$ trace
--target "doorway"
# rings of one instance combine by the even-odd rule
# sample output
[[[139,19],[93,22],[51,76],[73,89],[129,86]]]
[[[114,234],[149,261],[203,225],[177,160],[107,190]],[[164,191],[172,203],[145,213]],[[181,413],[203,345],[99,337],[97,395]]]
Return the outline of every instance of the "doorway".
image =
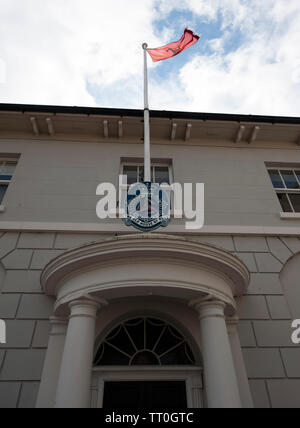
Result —
[[[166,410],[171,409],[187,409],[187,397],[186,382],[168,381],[154,381],[141,382],[106,382],[104,388],[104,395],[103,408],[108,409],[138,409],[142,410],[155,409],[162,409]]]

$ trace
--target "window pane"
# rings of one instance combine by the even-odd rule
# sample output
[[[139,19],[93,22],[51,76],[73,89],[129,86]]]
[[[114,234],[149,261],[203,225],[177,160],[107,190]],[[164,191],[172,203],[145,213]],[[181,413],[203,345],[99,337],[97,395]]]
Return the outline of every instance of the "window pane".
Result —
[[[14,172],[16,168],[16,163],[14,162],[6,162],[6,163],[2,170],[2,173],[9,175],[13,175]]]
[[[164,355],[161,359],[162,364],[165,365],[191,365],[196,364],[192,361],[191,361],[187,354],[187,348],[189,349],[188,352],[190,352],[190,350],[187,345],[183,344],[177,348]]]
[[[274,188],[283,188],[285,187],[280,176],[279,172],[276,170],[268,170],[270,177],[273,184]]]
[[[2,203],[3,199],[8,187],[8,185],[0,185],[0,204]]]
[[[12,177],[14,173],[16,167],[16,163],[14,162],[6,162],[0,169],[0,179],[5,180],[11,180]]]
[[[296,174],[299,182],[300,182],[300,171],[295,171]]]
[[[123,351],[123,353],[131,355],[131,354],[135,352],[135,350],[130,339],[128,335],[122,325],[122,327],[115,336],[110,339],[109,337],[107,340],[108,344],[112,345],[116,348],[122,351]]]
[[[95,361],[96,365],[109,366],[114,366],[114,365],[118,366],[129,365],[129,357],[128,357],[119,351],[112,347],[107,344],[104,344],[100,349],[96,357]]]
[[[132,361],[131,364],[133,366],[139,366],[137,365],[144,366],[148,365],[152,366],[159,365],[160,363],[158,357],[153,353],[149,351],[143,351],[135,356]]]
[[[126,329],[135,345],[135,346],[138,350],[142,350],[145,349],[145,340],[144,336],[145,332],[145,323],[144,319],[137,319],[129,321],[126,324]]]
[[[128,185],[131,185],[136,183],[137,181],[137,175],[138,167],[136,166],[124,166],[123,171],[123,175],[127,175],[127,181]]]
[[[139,169],[138,182],[140,183],[144,182],[144,167],[142,166],[140,166]]]
[[[159,184],[161,184],[165,183],[170,184],[169,169],[168,167],[155,167],[155,182]]]
[[[293,212],[293,211],[290,205],[287,195],[283,193],[279,194],[277,194],[279,200],[281,204],[284,213],[285,212],[289,213]]]
[[[288,189],[298,189],[299,187],[299,185],[297,181],[293,171],[281,171],[282,176]]]
[[[183,337],[178,337],[172,334],[170,327],[166,329],[165,330],[158,343],[155,349],[155,352],[159,355],[161,355],[172,349],[178,345],[183,341]]]
[[[289,196],[295,212],[300,213],[300,194],[290,194]]]
[[[195,365],[195,359],[192,351],[189,345],[183,336],[174,328],[165,322],[160,320],[147,318],[138,318],[140,319],[129,320],[112,331],[100,347],[96,355],[94,362],[95,365],[128,365],[154,365]]]
[[[162,323],[156,323],[156,320],[154,320],[148,319],[146,325],[146,348],[152,351],[153,350],[161,335],[166,324]]]

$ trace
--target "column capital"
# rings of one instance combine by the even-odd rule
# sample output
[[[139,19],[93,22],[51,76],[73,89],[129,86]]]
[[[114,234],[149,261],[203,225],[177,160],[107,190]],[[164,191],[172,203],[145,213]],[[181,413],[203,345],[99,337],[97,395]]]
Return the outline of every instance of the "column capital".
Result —
[[[233,316],[235,317],[226,317],[226,324],[229,326],[238,326],[239,322],[240,322],[240,320],[238,316]]]
[[[68,323],[68,319],[66,318],[58,317],[54,316],[50,318],[51,330],[50,335],[53,336],[62,336],[66,334],[67,327]]]
[[[201,319],[212,316],[225,318],[225,314],[224,312],[226,307],[226,303],[213,297],[214,296],[207,296],[198,299],[192,300],[189,304],[189,306],[194,308],[198,313]]]
[[[68,321],[67,318],[52,316],[49,320],[51,325],[67,325]]]
[[[95,306],[99,309],[100,308],[108,305],[108,302],[104,299],[94,296],[89,296],[91,295],[87,294],[75,299],[69,302],[69,307],[71,308],[75,306],[85,305],[87,306],[91,306],[91,307]]]
[[[92,307],[90,308],[96,307],[98,310],[101,306],[102,305],[98,302],[90,299],[83,298],[79,298],[81,299],[77,299],[70,302],[69,303],[68,305],[71,310],[75,308],[84,307]]]
[[[82,296],[82,297],[75,299],[68,304],[71,312],[70,318],[75,317],[90,317],[95,318],[98,310],[102,307],[106,306],[109,304],[103,299],[86,295]]]
[[[226,323],[228,332],[230,335],[234,334],[238,334],[238,331],[239,319],[236,315],[235,317],[227,317],[226,319]]]

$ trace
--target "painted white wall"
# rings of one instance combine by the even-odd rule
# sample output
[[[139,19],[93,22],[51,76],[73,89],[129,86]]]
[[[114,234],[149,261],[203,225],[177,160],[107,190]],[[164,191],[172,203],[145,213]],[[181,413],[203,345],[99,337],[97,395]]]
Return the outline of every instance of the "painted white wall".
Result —
[[[0,140],[0,153],[21,153],[21,158],[12,183],[4,201],[6,212],[0,215],[3,221],[53,222],[74,223],[99,223],[95,209],[97,201],[96,188],[101,182],[111,182],[117,185],[121,157],[143,157],[143,144],[75,142],[58,141]],[[293,227],[300,225],[300,221],[286,222],[282,221],[279,216],[281,209],[265,167],[265,162],[300,162],[299,149],[281,148],[262,149],[251,147],[237,148],[231,147],[162,145],[154,144],[152,148],[152,157],[172,159],[175,182],[204,182],[206,186],[206,225],[228,225]]]

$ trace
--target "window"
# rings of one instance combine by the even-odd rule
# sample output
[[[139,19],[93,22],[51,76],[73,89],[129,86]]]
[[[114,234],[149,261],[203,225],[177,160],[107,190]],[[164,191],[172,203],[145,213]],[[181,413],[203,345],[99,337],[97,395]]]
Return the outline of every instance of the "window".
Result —
[[[269,169],[268,171],[275,190],[282,208],[283,212],[288,213],[300,213],[300,169],[298,170],[289,169],[283,168],[278,169]]]
[[[124,181],[120,187],[122,194],[121,198],[124,198],[126,201],[127,193],[131,185],[138,183],[144,182],[144,163],[142,158],[121,158],[121,163],[119,175],[127,177],[127,187]],[[168,187],[164,190],[169,191],[168,188],[173,182],[173,174],[172,161],[168,159],[158,159],[156,160],[152,159],[151,168],[151,182],[156,183],[160,185],[164,184]],[[172,194],[170,196],[170,207],[172,208],[173,203]],[[118,206],[120,206],[120,201],[118,201]]]
[[[122,168],[122,175],[127,176],[127,182],[128,186],[140,182],[144,181],[144,164],[135,164],[123,163]],[[157,163],[152,163],[151,172],[151,181],[155,183],[162,184],[171,184],[171,168],[169,164]]]
[[[111,332],[100,346],[96,355],[94,363],[97,366],[146,366],[195,365],[195,359],[192,351],[186,339],[171,325],[161,320],[150,318],[137,318],[121,324]]]
[[[1,205],[6,192],[11,181],[16,167],[18,162],[14,161],[0,160],[0,205]]]

